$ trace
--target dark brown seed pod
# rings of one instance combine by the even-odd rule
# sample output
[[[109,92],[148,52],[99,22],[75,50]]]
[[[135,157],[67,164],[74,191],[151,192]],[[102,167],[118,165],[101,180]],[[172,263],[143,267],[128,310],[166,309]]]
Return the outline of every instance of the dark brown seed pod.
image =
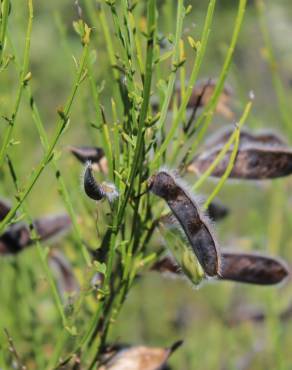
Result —
[[[9,254],[16,254],[22,251],[27,246],[31,245],[32,241],[30,237],[30,233],[29,228],[25,223],[20,222],[10,226],[0,237],[0,254],[4,255]]]
[[[92,167],[91,162],[87,163],[84,175],[84,190],[88,197],[97,201],[101,200],[105,197],[105,193],[101,186],[102,185],[97,184],[92,172]]]
[[[98,147],[80,146],[72,146],[68,148],[71,152],[80,162],[85,164],[85,163],[89,161],[93,163],[98,163],[104,156],[104,151],[103,149]]]
[[[216,222],[225,218],[229,213],[229,209],[219,201],[214,201],[212,202],[211,202],[206,211],[206,212],[210,218],[212,220]]]
[[[229,176],[230,178],[256,180],[269,179],[288,176],[292,173],[292,150],[287,148],[278,146],[256,145],[244,145],[239,148],[233,168]],[[214,149],[198,155],[188,167],[188,171],[198,173],[200,174],[205,172],[213,162],[223,147],[219,146]],[[216,177],[221,177],[225,172],[229,162],[232,151],[232,147],[212,172],[211,176]]]
[[[255,133],[252,132],[247,129],[243,128],[240,133],[240,145],[249,144],[258,144],[274,146],[287,146],[287,143],[283,137],[277,133],[270,130],[265,130],[259,131]],[[228,126],[214,133],[206,142],[207,143],[203,146],[207,149],[211,149],[219,145],[225,145],[230,137],[234,131],[234,126]]]
[[[282,260],[256,253],[236,253],[225,250],[221,252],[222,259],[221,274],[221,279],[226,280],[230,280],[238,282],[262,285],[273,285],[282,282],[290,273],[290,272],[287,266]]]
[[[11,208],[11,207],[8,201],[4,200],[5,199],[0,199],[0,221],[2,221],[6,216],[9,212]]]
[[[68,148],[74,156],[82,163],[91,162],[92,168],[95,171],[99,171],[106,174],[108,173],[108,162],[103,149],[98,147],[90,147],[84,146],[78,147],[72,146]]]
[[[15,224],[10,226],[0,237],[0,254],[16,254],[20,252],[26,248],[34,244],[34,240],[31,238],[30,233],[29,226],[23,222],[19,222]],[[44,241],[55,240],[64,234],[68,230],[71,225],[71,220],[67,214],[62,214],[58,215],[41,217],[33,221],[33,226],[37,234],[40,241]]]
[[[171,354],[178,348],[182,345],[183,341],[178,341],[173,344],[170,348],[151,347],[141,346],[134,346],[128,347],[124,346],[112,347],[108,349],[107,353],[103,354],[104,359],[103,364],[97,370],[151,370],[166,369],[166,363]]]
[[[189,193],[184,188],[175,177],[168,172],[162,170],[151,177],[148,181],[149,189],[156,195],[164,199],[167,203],[175,217],[181,226],[189,242],[201,265],[207,275],[212,276],[220,275],[220,256],[218,251],[217,244],[212,234],[206,217],[202,215],[197,204]]]

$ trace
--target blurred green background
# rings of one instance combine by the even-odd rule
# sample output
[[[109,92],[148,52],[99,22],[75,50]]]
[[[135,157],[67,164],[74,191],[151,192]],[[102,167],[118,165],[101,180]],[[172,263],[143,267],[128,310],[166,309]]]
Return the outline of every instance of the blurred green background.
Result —
[[[164,278],[155,273],[148,273],[139,279],[128,297],[111,335],[111,341],[166,346],[178,339],[184,339],[184,345],[173,357],[170,362],[174,369],[188,370],[239,369],[292,369],[292,320],[280,321],[278,315],[292,303],[292,282],[276,287],[261,287],[221,282],[209,282],[196,291],[185,281]],[[254,2],[250,0],[228,80],[234,91],[233,108],[239,118],[251,90],[256,94],[253,109],[246,125],[252,129],[271,128],[283,134],[292,145],[292,41],[292,5],[290,0],[264,1],[269,33],[277,63],[273,66],[279,74],[284,93],[281,106],[278,101],[271,71],[265,57],[266,51]],[[292,181],[291,177],[270,182],[253,183],[227,182],[219,199],[231,209],[229,217],[215,226],[220,245],[249,250],[259,250],[282,257],[290,264],[292,260],[292,196]],[[72,22],[78,18],[74,0],[35,1],[31,51],[31,86],[49,135],[53,134],[57,117],[57,108],[63,105],[71,86],[75,67],[73,56],[79,56],[81,48],[78,36],[74,33]],[[83,84],[70,114],[70,124],[59,145],[61,171],[68,187],[81,223],[84,238],[94,246],[95,240],[95,221],[90,218],[94,212],[94,208],[81,192],[80,181],[81,166],[69,155],[67,145],[99,145],[99,136],[90,127],[94,114],[88,86]],[[18,271],[12,257],[0,260],[0,308],[1,324],[8,327],[20,353],[30,350],[30,335],[21,321],[20,306],[25,312],[27,300],[21,296]],[[21,183],[25,183],[33,167],[42,157],[42,149],[38,135],[32,120],[28,102],[24,95],[13,137],[18,143],[8,150],[15,164]],[[231,36],[238,3],[233,0],[218,0],[211,36],[200,77],[216,77],[220,71]],[[64,209],[58,190],[53,170],[46,169],[27,200],[32,216]],[[42,289],[43,276],[33,247],[18,257],[18,264],[28,264],[34,261],[34,274],[39,277],[39,285],[35,288],[39,298],[39,306],[35,307],[36,325],[43,325],[42,336],[46,332],[48,345],[54,338],[50,306]],[[96,24],[94,42],[97,57],[96,74],[98,82],[105,87],[100,99],[106,108],[110,105],[111,87],[110,68],[103,38]],[[22,56],[27,18],[26,0],[13,0],[9,26],[10,42],[18,56]],[[0,116],[7,116],[11,113],[17,86],[17,74],[12,62],[4,73],[0,73]],[[208,2],[188,0],[194,7],[185,24],[185,39],[189,33],[196,39],[200,34]],[[166,34],[174,32],[176,1],[160,1],[159,15],[160,31]],[[228,322],[240,309],[247,310],[257,308],[267,313],[267,320],[257,324],[247,321],[231,327]],[[6,168],[1,173],[1,196],[13,199],[14,189]],[[69,255],[74,243],[70,235],[57,245]],[[228,123],[221,116],[215,116],[210,132]],[[186,47],[187,67],[188,72],[194,59],[190,47]],[[11,297],[19,297],[13,314],[7,307]],[[211,180],[204,188],[205,196],[214,184]],[[89,20],[84,4],[80,1],[85,17]],[[283,111],[290,119],[290,125],[283,118]],[[0,135],[6,122],[1,118]],[[192,184],[192,175],[186,179]]]

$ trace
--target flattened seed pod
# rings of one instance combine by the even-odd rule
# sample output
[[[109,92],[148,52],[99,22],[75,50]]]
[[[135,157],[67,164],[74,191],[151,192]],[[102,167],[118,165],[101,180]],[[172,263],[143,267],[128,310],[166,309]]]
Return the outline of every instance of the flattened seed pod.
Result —
[[[206,274],[210,276],[215,276],[220,275],[220,257],[215,239],[210,230],[210,227],[205,217],[201,214],[198,206],[191,196],[175,178],[171,174],[166,171],[161,171],[149,178],[148,183],[149,189],[156,195],[164,199],[167,203],[175,217],[181,226],[191,246]]]
[[[254,133],[244,128],[240,131],[240,145],[247,144],[258,144],[276,146],[287,146],[287,143],[282,136],[277,133],[269,130],[264,130]],[[211,137],[207,139],[206,144],[203,146],[207,149],[211,149],[219,145],[225,145],[228,140],[234,131],[234,126],[228,126],[214,133]]]
[[[292,173],[292,150],[284,147],[277,146],[255,145],[244,145],[239,148],[233,168],[229,176],[230,178],[255,180],[270,179],[287,176]],[[198,155],[188,167],[189,172],[203,173],[208,169],[218,155],[222,148],[221,146]],[[227,168],[232,151],[232,147],[210,175],[214,177],[221,177],[225,172]]]
[[[225,280],[231,280],[239,282],[262,285],[270,285],[279,283],[285,279],[290,273],[287,266],[282,260],[266,256],[256,253],[235,253],[224,250],[221,255],[222,257],[221,278]]]
[[[121,347],[117,349],[113,348],[106,354],[104,356],[106,359],[101,367],[98,368],[98,370],[154,370],[163,369],[168,359],[173,352],[182,345],[182,341],[178,341],[173,344],[170,348],[150,347],[143,346]]]

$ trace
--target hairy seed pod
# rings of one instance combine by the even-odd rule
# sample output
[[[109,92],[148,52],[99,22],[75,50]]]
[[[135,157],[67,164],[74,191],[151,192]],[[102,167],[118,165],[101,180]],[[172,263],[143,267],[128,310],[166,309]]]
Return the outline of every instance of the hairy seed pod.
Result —
[[[225,280],[230,280],[238,282],[262,285],[270,285],[279,283],[285,279],[290,273],[286,265],[282,260],[266,256],[256,253],[235,253],[223,250],[221,255],[222,257],[221,278]]]
[[[269,130],[262,130],[255,133],[243,128],[240,133],[240,145],[249,144],[257,144],[275,146],[287,146],[287,143],[283,137],[276,132]],[[211,149],[219,145],[225,145],[230,137],[234,131],[234,126],[228,126],[216,132],[208,138],[204,146],[207,149]]]
[[[151,347],[141,346],[117,346],[109,348],[103,355],[101,361],[104,363],[97,370],[154,370],[163,369],[168,359],[173,352],[182,345],[183,341],[178,341],[173,344],[170,348]]]
[[[292,173],[292,150],[287,148],[278,146],[256,145],[242,145],[239,149],[231,172],[229,178],[256,180],[266,179],[270,179],[287,176]],[[198,173],[200,174],[205,172],[213,162],[220,152],[223,147],[219,146],[214,149],[198,155],[188,167],[188,171]],[[221,177],[225,172],[229,163],[232,151],[232,147],[212,172],[211,176],[216,177]]]
[[[96,181],[93,175],[92,171],[92,167],[91,162],[87,163],[84,175],[84,190],[88,197],[94,200],[98,201],[104,198],[105,194],[102,188]]]
[[[149,189],[156,195],[164,199],[167,203],[175,217],[181,226],[191,246],[206,274],[210,276],[215,276],[220,274],[220,256],[218,251],[217,244],[212,234],[206,217],[202,215],[197,204],[188,192],[183,187],[175,177],[168,172],[162,170],[151,177],[148,181]]]

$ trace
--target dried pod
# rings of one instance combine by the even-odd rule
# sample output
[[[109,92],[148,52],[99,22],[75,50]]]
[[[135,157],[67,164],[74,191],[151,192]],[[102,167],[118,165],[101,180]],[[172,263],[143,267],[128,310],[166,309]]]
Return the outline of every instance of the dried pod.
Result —
[[[193,198],[188,192],[173,175],[166,171],[162,170],[151,177],[148,181],[149,189],[156,195],[162,198],[166,201],[172,212],[182,228],[193,250],[206,274],[210,276],[215,276],[220,274],[220,256],[218,251],[217,244],[211,231],[208,221],[204,215],[202,215],[197,204]]]
[[[4,200],[5,199],[0,199],[0,221],[2,221],[6,216],[9,212],[11,208],[11,207],[8,201]]]
[[[240,146],[235,160],[233,168],[229,176],[231,178],[256,180],[265,179],[269,179],[287,176],[292,173],[292,150],[284,147],[278,146],[258,145],[252,144],[254,145],[244,145]],[[223,146],[219,146],[211,150],[203,153],[196,156],[192,162],[188,167],[188,171],[198,173],[200,174],[205,172],[219,154]],[[224,157],[216,167],[210,176],[217,177],[222,177],[226,170],[229,163],[232,151],[231,147]]]
[[[193,89],[192,94],[188,103],[187,108],[191,108],[190,109],[204,106],[208,104],[213,94],[216,87],[216,83],[217,83],[216,79],[210,79],[208,80],[206,79],[199,82]],[[225,118],[230,119],[234,119],[234,114],[229,106],[233,93],[233,92],[230,86],[226,84],[223,89],[220,95],[217,103],[216,112],[224,116]],[[176,89],[176,93],[179,105],[181,102],[180,100],[181,96],[180,89],[179,85]]]
[[[285,279],[289,274],[290,272],[287,266],[282,260],[266,256],[256,253],[236,253],[224,250],[221,254],[222,258],[221,274],[221,278],[225,280],[230,280],[238,282],[262,285],[270,285],[279,283]]]
[[[10,226],[0,237],[0,254],[4,255],[9,254],[16,254],[22,251],[26,247],[32,244],[32,241],[30,237],[30,233],[29,228],[25,223],[20,222]]]
[[[211,220],[216,221],[218,221],[225,218],[229,213],[229,209],[219,201],[214,201],[210,203],[206,211]]]
[[[31,238],[30,233],[29,226],[23,222],[19,222],[12,225],[0,236],[0,254],[16,254],[20,252],[24,249],[34,244],[34,240]],[[33,221],[33,226],[37,233],[40,241],[46,241],[56,239],[64,234],[68,230],[71,225],[71,220],[67,214],[61,214],[59,215],[47,216],[39,218]]]
[[[104,361],[103,365],[98,370],[153,370],[164,369],[167,361],[170,356],[176,349],[182,345],[182,341],[175,342],[170,348],[151,347],[141,346],[110,348],[107,353],[103,354]]]
[[[95,179],[93,175],[92,169],[92,165],[89,161],[86,165],[84,175],[83,181],[85,193],[86,193],[88,197],[97,201],[104,199],[102,198],[107,198],[110,202],[114,201],[119,195],[119,193],[117,189],[114,184],[103,182],[102,184],[98,184]]]
[[[269,130],[264,130],[254,133],[244,128],[240,131],[240,145],[247,144],[258,144],[274,146],[287,146],[287,143],[283,137],[277,133]],[[204,146],[207,149],[211,149],[219,145],[225,145],[230,137],[234,131],[234,126],[228,126],[216,132],[208,138]]]
[[[106,157],[103,149],[98,147],[80,146],[81,147],[72,146],[68,148],[74,156],[81,162],[85,164],[87,161],[91,162],[93,170],[100,171],[104,173],[108,173],[108,166]]]
[[[71,293],[79,291],[79,285],[74,275],[72,266],[63,253],[54,249],[50,251],[49,258],[49,263],[51,268],[55,274],[59,290],[62,296],[66,293]]]
[[[86,167],[84,175],[84,188],[85,192],[89,198],[93,199],[98,201],[99,200],[103,199],[105,196],[105,194],[101,186],[97,184],[92,172],[92,166],[90,162],[86,163]]]
[[[38,218],[34,220],[33,224],[38,236],[41,241],[45,241],[58,238],[68,231],[71,226],[71,220],[68,214],[64,213],[63,214],[59,214],[46,216]]]
[[[97,163],[101,160],[100,159],[104,157],[104,151],[103,149],[98,147],[80,146],[72,146],[69,148],[72,154],[81,162],[85,164],[85,163],[89,161],[93,163]]]
[[[165,256],[156,262],[151,268],[151,270],[160,272],[161,273],[167,273],[174,274],[176,275],[181,274],[181,269],[173,259],[169,256]]]

